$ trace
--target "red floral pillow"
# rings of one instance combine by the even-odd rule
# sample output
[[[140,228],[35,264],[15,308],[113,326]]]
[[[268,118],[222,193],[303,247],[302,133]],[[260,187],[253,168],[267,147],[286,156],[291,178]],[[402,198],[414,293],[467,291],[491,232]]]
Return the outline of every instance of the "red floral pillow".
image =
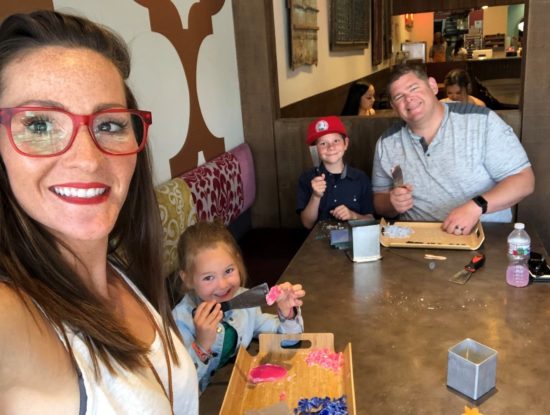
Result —
[[[227,225],[230,223],[242,213],[244,205],[244,197],[240,166],[235,156],[226,152],[212,160],[182,175],[181,178],[187,183],[191,190],[194,203],[196,207],[197,215],[200,220],[204,220],[211,221],[216,218],[220,219]]]

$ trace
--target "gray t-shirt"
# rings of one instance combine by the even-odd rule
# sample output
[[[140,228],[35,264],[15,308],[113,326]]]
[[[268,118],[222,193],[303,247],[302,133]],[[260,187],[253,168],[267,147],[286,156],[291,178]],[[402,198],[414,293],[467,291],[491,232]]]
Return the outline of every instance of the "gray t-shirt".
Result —
[[[381,136],[376,145],[373,167],[372,182],[374,192],[387,191],[393,187],[391,170],[396,164],[401,166],[405,182],[413,185],[414,207],[399,216],[403,220],[426,221],[443,221],[451,210],[494,187],[498,182],[527,168],[530,164],[526,154],[513,130],[495,113],[487,108],[461,103],[449,103],[445,105],[445,114],[439,130],[428,147],[423,138],[413,133],[404,122],[400,122],[389,129]],[[489,222],[510,222],[512,218],[511,208],[483,215],[481,220]]]

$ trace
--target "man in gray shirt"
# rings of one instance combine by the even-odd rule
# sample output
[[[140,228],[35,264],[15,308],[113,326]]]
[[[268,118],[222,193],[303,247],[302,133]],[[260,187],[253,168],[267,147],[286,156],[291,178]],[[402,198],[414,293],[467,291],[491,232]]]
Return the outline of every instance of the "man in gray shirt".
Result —
[[[376,212],[389,218],[399,215],[401,219],[420,221],[442,221],[444,231],[457,234],[469,233],[480,219],[486,221],[511,221],[512,217],[510,207],[534,191],[534,175],[526,154],[517,137],[509,126],[495,113],[485,108],[463,103],[442,103],[437,100],[438,84],[420,68],[412,66],[399,66],[392,70],[388,88],[392,107],[404,121],[385,132],[377,142],[374,159],[372,179]],[[406,185],[394,187],[391,171],[397,165],[401,167]]]

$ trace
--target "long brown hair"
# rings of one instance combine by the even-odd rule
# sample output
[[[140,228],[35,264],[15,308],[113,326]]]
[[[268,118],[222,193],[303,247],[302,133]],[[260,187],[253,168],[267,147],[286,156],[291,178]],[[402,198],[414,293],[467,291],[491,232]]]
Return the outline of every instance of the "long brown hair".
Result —
[[[133,336],[95,294],[86,287],[73,268],[61,255],[59,247],[61,243],[41,224],[31,218],[18,203],[11,189],[5,166],[2,160],[0,166],[0,274],[20,294],[22,299],[30,298],[43,312],[48,320],[66,337],[66,327],[82,336],[89,349],[98,374],[98,358],[113,372],[110,356],[124,367],[130,369],[145,366],[148,347]],[[109,238],[109,256],[111,261],[122,269],[160,313],[164,322],[160,335],[166,344],[174,361],[178,360],[169,330],[175,327],[166,293],[165,280],[162,276],[161,265],[162,228],[153,186],[151,167],[147,148],[137,155],[136,167],[129,187],[128,194]],[[130,71],[130,57],[124,41],[111,31],[84,18],[48,11],[37,11],[32,13],[11,15],[0,26],[0,95],[4,89],[2,74],[7,65],[18,57],[35,49],[50,46],[74,48],[86,48],[101,54],[116,66],[123,80],[128,78]],[[136,100],[125,82],[127,108],[137,108]]]

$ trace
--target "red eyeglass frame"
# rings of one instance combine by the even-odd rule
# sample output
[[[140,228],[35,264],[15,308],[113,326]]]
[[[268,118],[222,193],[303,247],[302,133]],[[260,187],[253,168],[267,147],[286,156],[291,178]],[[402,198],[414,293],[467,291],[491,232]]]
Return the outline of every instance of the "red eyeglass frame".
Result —
[[[81,126],[85,125],[96,147],[104,154],[115,156],[123,156],[136,154],[144,149],[148,138],[148,129],[152,122],[152,116],[151,112],[142,110],[122,108],[115,108],[102,110],[91,114],[85,115],[76,114],[60,108],[54,107],[28,106],[19,106],[21,107],[4,108],[0,108],[0,124],[6,128],[7,133],[10,143],[16,152],[27,157],[40,158],[52,157],[61,155],[68,151],[72,146]],[[66,147],[61,151],[53,154],[39,155],[29,154],[24,152],[18,148],[14,141],[11,128],[11,122],[13,115],[25,111],[57,111],[65,114],[73,121],[73,129],[71,137]],[[99,145],[91,128],[91,122],[99,115],[109,113],[121,113],[121,112],[133,114],[137,115],[143,122],[143,138],[136,151],[124,153],[113,153],[106,150]]]

